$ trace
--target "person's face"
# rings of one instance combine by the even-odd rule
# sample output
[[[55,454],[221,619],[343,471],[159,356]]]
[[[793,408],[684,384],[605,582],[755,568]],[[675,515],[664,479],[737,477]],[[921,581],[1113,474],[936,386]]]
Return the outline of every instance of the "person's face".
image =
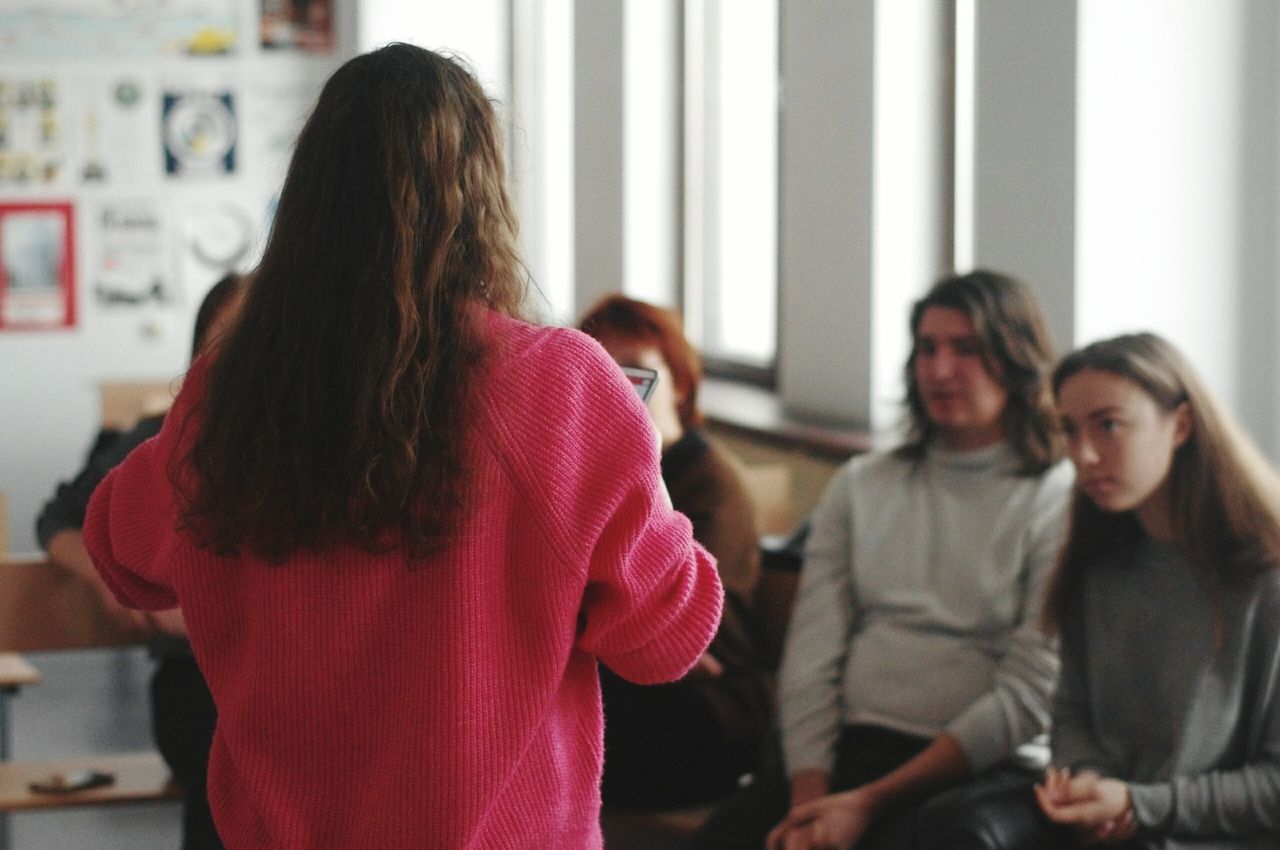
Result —
[[[944,445],[954,449],[968,450],[993,444],[1003,438],[1002,418],[1008,399],[1008,393],[998,378],[989,372],[983,356],[983,347],[974,330],[972,322],[963,312],[945,307],[930,307],[923,313],[916,333],[912,367],[915,381],[927,416]]]
[[[1163,409],[1135,382],[1111,373],[1086,369],[1068,378],[1060,387],[1058,405],[1067,439],[1068,453],[1077,471],[1077,485],[1100,509],[1110,512],[1138,510],[1140,515],[1158,494],[1164,494],[1176,448],[1184,442],[1190,433],[1190,415],[1185,403],[1172,412]]]
[[[683,433],[677,406],[682,400],[678,395],[669,367],[657,348],[650,344],[627,338],[606,336],[599,341],[606,351],[620,366],[649,368],[658,373],[657,382],[647,402],[648,412],[662,438],[664,449],[680,439]]]

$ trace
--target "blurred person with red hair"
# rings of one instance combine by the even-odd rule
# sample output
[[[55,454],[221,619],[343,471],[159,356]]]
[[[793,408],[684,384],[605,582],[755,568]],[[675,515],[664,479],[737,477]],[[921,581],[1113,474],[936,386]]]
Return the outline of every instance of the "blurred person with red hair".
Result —
[[[701,358],[683,334],[679,318],[668,310],[620,295],[610,295],[598,302],[580,321],[579,328],[597,339],[620,366],[651,368],[659,377],[646,406],[662,441],[661,471],[675,508],[691,519],[694,536],[717,560],[726,600],[721,625],[712,643],[691,674],[677,683],[655,686],[638,686],[602,670],[606,718],[604,794],[606,802],[638,806],[683,804],[709,800],[733,789],[739,777],[756,769],[772,716],[770,679],[764,664],[752,605],[760,572],[757,528],[753,507],[735,460],[707,439],[697,401],[702,375]]]

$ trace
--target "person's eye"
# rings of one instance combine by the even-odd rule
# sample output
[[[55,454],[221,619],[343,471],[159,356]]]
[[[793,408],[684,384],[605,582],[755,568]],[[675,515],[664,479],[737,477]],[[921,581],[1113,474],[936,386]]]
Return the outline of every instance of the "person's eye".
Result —
[[[1120,422],[1117,418],[1111,417],[1105,417],[1099,421],[1099,428],[1105,433],[1111,434],[1117,432],[1120,426]]]
[[[954,349],[957,355],[968,357],[974,357],[982,355],[982,346],[975,340],[963,340],[955,343]]]
[[[1065,436],[1069,439],[1073,439],[1077,436],[1078,430],[1074,424],[1069,422],[1064,422],[1062,425],[1062,430]]]
[[[931,341],[922,340],[917,342],[916,349],[918,355],[929,357],[936,354],[936,345]]]

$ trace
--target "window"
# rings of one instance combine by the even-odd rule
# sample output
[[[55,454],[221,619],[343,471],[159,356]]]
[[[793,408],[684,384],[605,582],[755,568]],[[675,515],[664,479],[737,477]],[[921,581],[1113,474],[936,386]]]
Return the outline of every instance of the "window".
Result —
[[[713,367],[728,363],[760,376],[771,375],[776,352],[777,322],[778,144],[778,3],[774,0],[687,0],[684,11],[685,72],[684,157],[684,308],[688,331]]]

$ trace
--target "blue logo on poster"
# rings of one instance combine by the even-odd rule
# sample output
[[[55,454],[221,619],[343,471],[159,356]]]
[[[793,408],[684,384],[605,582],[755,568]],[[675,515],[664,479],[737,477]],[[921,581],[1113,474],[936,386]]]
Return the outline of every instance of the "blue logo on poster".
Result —
[[[229,92],[216,93],[165,93],[163,97],[163,129],[166,173],[172,176],[201,176],[226,175],[235,172],[236,124],[233,95]]]

